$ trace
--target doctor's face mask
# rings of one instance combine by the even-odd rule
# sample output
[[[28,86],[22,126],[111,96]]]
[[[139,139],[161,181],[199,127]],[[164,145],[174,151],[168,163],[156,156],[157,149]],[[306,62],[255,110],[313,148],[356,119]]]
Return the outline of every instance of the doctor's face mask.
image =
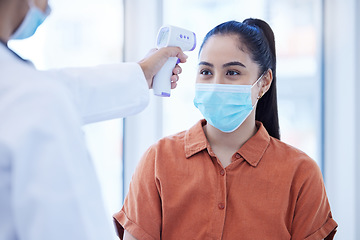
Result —
[[[199,67],[195,89],[194,105],[198,108],[208,123],[223,132],[229,133],[235,131],[248,117],[254,109],[261,94],[259,84],[267,70],[259,77],[259,65],[253,61],[249,53],[243,50],[244,46],[239,46],[239,41],[237,37],[232,35],[215,35],[210,38],[200,53],[199,58]]]
[[[29,9],[23,21],[10,38],[13,39],[17,39],[17,40],[29,38],[29,37],[33,36],[37,29],[45,20],[49,15],[51,11],[51,10],[48,4],[45,13],[34,4],[33,0],[29,0]]]

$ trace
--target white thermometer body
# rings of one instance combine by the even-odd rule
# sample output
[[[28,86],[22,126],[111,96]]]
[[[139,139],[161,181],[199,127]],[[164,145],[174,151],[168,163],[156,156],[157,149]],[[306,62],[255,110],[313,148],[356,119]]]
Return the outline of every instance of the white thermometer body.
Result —
[[[180,47],[184,51],[193,51],[196,46],[196,34],[188,30],[173,26],[168,25],[160,28],[157,38],[157,47],[159,48],[171,46],[175,46]],[[170,57],[164,65],[160,70],[154,77],[153,82],[153,91],[155,95],[165,97],[169,97],[171,89],[171,80],[172,72],[176,64],[177,64],[178,58],[174,57]]]

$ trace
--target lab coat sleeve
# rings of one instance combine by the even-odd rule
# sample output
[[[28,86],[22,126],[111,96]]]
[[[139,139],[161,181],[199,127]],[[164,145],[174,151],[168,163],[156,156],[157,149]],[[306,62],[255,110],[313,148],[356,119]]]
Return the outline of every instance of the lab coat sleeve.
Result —
[[[118,118],[126,117],[140,112],[146,107],[149,101],[149,88],[140,65],[136,63],[121,63],[87,68],[68,68],[48,71],[48,73],[66,85],[72,94],[73,99],[82,118],[84,124]]]

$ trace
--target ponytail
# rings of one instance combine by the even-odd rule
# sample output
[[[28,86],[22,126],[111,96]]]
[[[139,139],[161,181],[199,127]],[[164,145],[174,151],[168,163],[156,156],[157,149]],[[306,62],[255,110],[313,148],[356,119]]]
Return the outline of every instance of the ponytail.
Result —
[[[268,45],[263,48],[268,49],[262,53],[261,58],[264,58],[263,63],[268,62],[268,64],[260,64],[263,68],[261,72],[263,72],[270,68],[273,74],[273,78],[272,83],[269,89],[259,101],[258,100],[256,111],[256,120],[261,121],[267,130],[270,135],[280,140],[279,122],[278,117],[277,94],[276,82],[276,58],[275,39],[274,34],[272,30],[268,24],[264,21],[259,19],[253,19],[246,19],[243,23],[256,28],[259,29],[263,36],[264,41],[260,41],[262,45]]]

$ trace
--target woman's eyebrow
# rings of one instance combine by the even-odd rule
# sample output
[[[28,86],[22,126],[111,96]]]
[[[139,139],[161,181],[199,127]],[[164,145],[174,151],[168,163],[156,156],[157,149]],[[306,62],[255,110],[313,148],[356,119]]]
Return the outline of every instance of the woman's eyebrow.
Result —
[[[199,65],[205,65],[210,67],[214,67],[214,65],[210,63],[203,61],[198,64]]]
[[[246,66],[240,62],[236,61],[232,61],[234,62],[230,62],[223,65],[223,69],[224,68],[231,66],[235,66],[233,65],[240,66],[246,68]]]

